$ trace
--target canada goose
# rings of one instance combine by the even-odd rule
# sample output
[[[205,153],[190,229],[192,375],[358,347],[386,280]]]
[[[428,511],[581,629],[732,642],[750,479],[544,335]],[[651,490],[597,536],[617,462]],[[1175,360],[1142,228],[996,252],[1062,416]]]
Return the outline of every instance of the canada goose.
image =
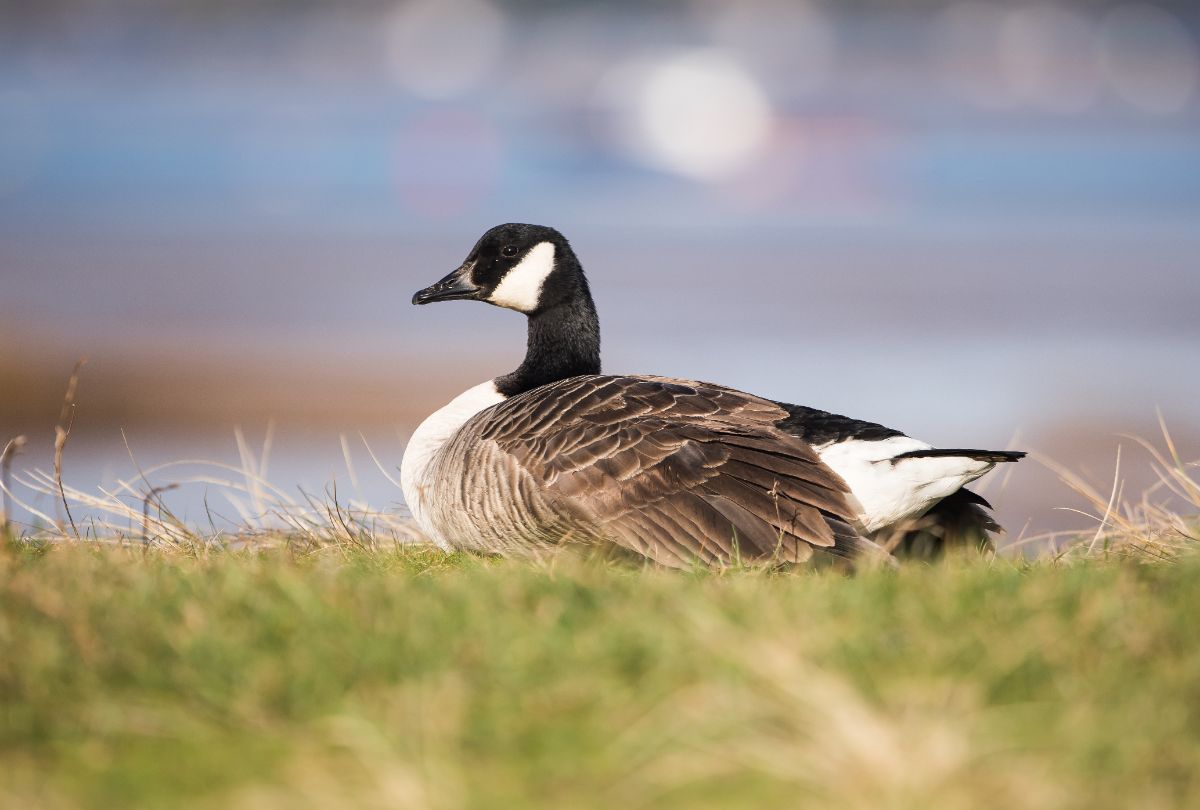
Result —
[[[510,223],[487,230],[458,269],[413,296],[413,304],[474,299],[521,312],[528,317],[527,353],[517,370],[471,388],[426,419],[412,435],[401,464],[401,484],[411,512],[422,530],[442,547],[525,554],[570,539],[636,552],[665,565],[722,564],[733,560],[803,562],[818,551],[845,559],[863,552],[882,554],[869,537],[899,539],[904,550],[920,527],[936,549],[948,525],[967,524],[981,537],[998,528],[983,508],[987,502],[962,487],[1004,461],[1015,461],[1025,454],[1004,451],[940,450],[880,425],[765,399],[710,383],[637,375],[601,375],[599,322],[583,269],[566,239],[551,227]],[[932,525],[914,526],[912,520],[934,514]]]

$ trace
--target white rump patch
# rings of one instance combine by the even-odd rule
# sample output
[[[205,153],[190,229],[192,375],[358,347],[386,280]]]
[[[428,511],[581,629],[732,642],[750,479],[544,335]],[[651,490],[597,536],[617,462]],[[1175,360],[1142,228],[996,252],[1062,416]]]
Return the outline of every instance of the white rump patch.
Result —
[[[433,458],[459,428],[477,413],[506,399],[497,389],[494,380],[489,380],[464,392],[425,419],[411,435],[401,462],[401,485],[406,502],[414,518],[424,533],[445,549],[450,549],[424,518],[424,503],[436,488],[436,482],[426,480],[426,474]]]
[[[860,518],[866,531],[872,532],[924,514],[935,504],[984,474],[994,467],[994,463],[963,457],[921,457],[892,461],[895,456],[912,451],[932,449],[932,445],[904,436],[898,436],[880,440],[848,440],[816,447],[820,459],[844,479],[863,508]]]
[[[511,268],[487,300],[496,305],[527,313],[535,311],[538,307],[542,285],[555,266],[555,248],[552,242],[540,242],[532,247],[518,264]]]

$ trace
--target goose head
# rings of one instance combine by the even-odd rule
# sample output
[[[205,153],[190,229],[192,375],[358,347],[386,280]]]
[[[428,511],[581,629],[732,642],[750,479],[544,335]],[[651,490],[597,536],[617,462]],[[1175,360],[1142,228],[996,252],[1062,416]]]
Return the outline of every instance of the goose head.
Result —
[[[565,237],[555,229],[539,225],[511,223],[490,228],[478,241],[461,266],[437,282],[417,292],[411,301],[417,305],[453,300],[475,300],[533,315],[565,302],[587,290],[581,268]]]

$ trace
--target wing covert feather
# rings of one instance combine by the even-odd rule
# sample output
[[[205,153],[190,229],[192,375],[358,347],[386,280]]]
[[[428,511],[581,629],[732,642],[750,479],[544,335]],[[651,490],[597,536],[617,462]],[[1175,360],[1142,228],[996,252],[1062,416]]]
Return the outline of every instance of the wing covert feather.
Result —
[[[773,402],[708,383],[633,376],[593,376],[568,379],[528,391],[491,408],[476,431],[520,469],[526,486],[537,487],[536,500],[555,514],[555,526],[583,523],[582,533],[596,535],[669,566],[684,567],[699,562],[711,565],[735,560],[804,562],[812,556],[814,547],[845,557],[853,550],[855,515],[843,480],[822,462],[809,445],[775,427],[788,413]]]

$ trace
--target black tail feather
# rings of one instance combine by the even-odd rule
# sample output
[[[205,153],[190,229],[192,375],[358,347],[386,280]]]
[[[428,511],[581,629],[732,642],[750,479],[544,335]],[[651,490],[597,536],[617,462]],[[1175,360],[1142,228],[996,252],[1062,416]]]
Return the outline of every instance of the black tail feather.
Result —
[[[909,451],[898,455],[891,459],[893,463],[901,460],[915,458],[954,457],[964,457],[976,460],[996,463],[1015,462],[1025,457],[1026,453],[1022,451],[994,451],[971,449],[949,449],[933,448],[933,449]]]
[[[924,515],[899,526],[883,530],[874,537],[875,541],[899,558],[933,560],[953,549],[976,549],[982,552],[995,550],[991,535],[1003,531],[987,510],[991,508],[986,499],[974,492],[963,488],[939,502]]]

